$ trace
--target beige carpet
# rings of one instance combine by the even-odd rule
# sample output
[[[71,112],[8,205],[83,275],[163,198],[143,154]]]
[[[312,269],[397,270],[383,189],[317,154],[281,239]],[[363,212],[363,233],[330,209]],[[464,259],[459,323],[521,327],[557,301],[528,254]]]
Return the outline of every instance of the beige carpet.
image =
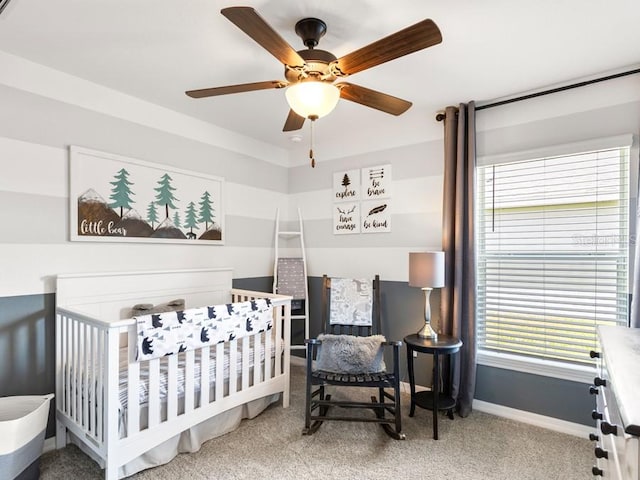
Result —
[[[395,441],[386,436],[377,424],[335,422],[325,423],[314,436],[303,436],[304,375],[302,367],[292,367],[292,390],[291,407],[287,410],[275,404],[255,419],[244,421],[236,431],[208,442],[197,453],[180,455],[168,464],[142,472],[129,478],[135,479],[293,479],[309,479],[313,478],[351,480],[372,479],[420,479],[571,480],[592,478],[590,472],[593,462],[593,445],[587,440],[476,412],[464,419],[457,417],[452,421],[444,416],[440,416],[440,440],[433,441],[431,412],[418,408],[413,418],[408,417],[409,396],[403,397],[403,430],[407,436],[406,441]],[[41,479],[99,479],[104,477],[98,466],[75,447],[69,446],[62,450],[45,454],[42,459]]]

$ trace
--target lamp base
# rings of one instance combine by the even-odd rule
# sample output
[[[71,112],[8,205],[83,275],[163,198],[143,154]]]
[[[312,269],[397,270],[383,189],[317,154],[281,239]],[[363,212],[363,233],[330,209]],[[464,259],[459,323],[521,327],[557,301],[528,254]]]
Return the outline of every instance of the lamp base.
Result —
[[[425,323],[425,324],[417,333],[418,337],[428,339],[436,340],[438,336],[437,332],[431,327],[430,323]]]

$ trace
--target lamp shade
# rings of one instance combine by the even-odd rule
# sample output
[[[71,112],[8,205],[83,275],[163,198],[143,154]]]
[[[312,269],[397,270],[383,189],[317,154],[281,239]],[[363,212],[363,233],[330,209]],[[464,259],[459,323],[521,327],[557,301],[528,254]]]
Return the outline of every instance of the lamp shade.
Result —
[[[409,286],[424,288],[436,288],[443,287],[445,274],[444,269],[444,252],[439,251],[437,252],[415,252],[409,253]]]
[[[285,93],[289,107],[299,115],[305,118],[320,118],[331,112],[336,106],[340,97],[340,90],[334,85],[330,83],[319,81],[305,81],[289,86]]]

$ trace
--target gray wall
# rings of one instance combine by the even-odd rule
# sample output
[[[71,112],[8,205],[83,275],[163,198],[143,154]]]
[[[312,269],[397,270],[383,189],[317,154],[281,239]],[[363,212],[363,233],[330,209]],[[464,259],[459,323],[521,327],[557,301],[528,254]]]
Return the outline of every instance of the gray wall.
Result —
[[[55,392],[55,294],[43,294],[0,298],[0,396],[49,394]],[[51,408],[47,437],[55,435],[54,415],[56,408]]]
[[[590,412],[595,408],[595,398],[588,393],[588,386],[581,383],[498,368],[479,365],[477,372],[475,398],[487,402],[517,409],[584,425],[594,425]]]

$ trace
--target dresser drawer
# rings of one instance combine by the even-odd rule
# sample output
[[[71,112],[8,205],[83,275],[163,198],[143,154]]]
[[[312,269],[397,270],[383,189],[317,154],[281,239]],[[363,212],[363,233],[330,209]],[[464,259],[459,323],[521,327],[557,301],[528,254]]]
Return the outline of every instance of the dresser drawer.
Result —
[[[608,479],[627,480],[640,480],[640,420],[640,378],[637,367],[640,362],[640,329],[629,329],[622,327],[598,327],[598,335],[600,346],[600,353],[597,368],[597,376],[591,389],[592,393],[596,394],[596,428],[597,442],[595,446],[596,462],[593,473]]]

